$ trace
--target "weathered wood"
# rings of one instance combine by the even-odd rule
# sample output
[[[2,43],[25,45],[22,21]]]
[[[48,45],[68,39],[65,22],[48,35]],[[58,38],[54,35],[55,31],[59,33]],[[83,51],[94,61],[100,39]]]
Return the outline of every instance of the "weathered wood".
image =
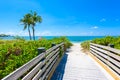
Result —
[[[113,68],[116,72],[120,74],[120,69],[111,63],[109,62],[107,63],[109,66],[109,67]]]
[[[99,55],[106,59],[108,59],[106,60],[111,62],[120,68],[120,62],[119,62],[112,58],[107,55],[104,54],[98,51],[93,48],[90,48],[91,50],[95,52]]]
[[[43,58],[44,58],[44,53],[43,53],[39,55],[27,63],[21,67],[17,69],[13,72],[1,80],[16,80],[20,77],[25,73],[36,64]]]
[[[119,67],[120,69],[120,62],[119,62],[114,59],[110,57],[108,57],[107,60],[111,62],[115,65]]]
[[[47,71],[46,70],[48,69],[48,65],[50,68],[51,62],[52,64],[55,60],[56,62],[56,59],[58,59],[57,55],[58,57],[58,53],[53,57],[52,57],[48,63],[46,65],[43,70],[44,75],[39,79],[44,79],[47,74]]]
[[[56,50],[51,53],[46,57],[46,61],[48,61],[52,56],[56,54],[57,51],[58,53],[59,49],[58,47]]]
[[[108,58],[108,56],[94,49],[90,48],[90,49],[100,56],[101,56],[106,59]]]
[[[120,56],[108,51],[102,49],[94,46],[92,44],[90,47],[100,51],[100,52],[105,53],[105,54],[110,56],[118,60],[119,62],[120,60]]]
[[[39,70],[37,74],[34,76],[32,80],[39,80],[39,79],[42,74],[42,70]]]
[[[89,44],[96,46],[97,47],[98,47],[111,51],[120,55],[120,50],[109,47],[105,46],[92,43]]]
[[[58,55],[51,64],[46,70],[45,74],[43,75],[42,79],[47,79],[48,75],[47,76],[48,72],[52,71],[50,70],[57,60],[58,59]]]
[[[109,67],[114,70],[115,73],[119,75],[120,75],[120,58],[119,53],[120,55],[120,50],[115,49],[108,47],[96,44],[92,43],[90,43],[90,52],[103,62]]]
[[[97,50],[103,53],[107,54],[107,51],[100,48],[96,47],[92,45],[89,47]]]
[[[120,56],[117,55],[110,52],[106,53],[110,55],[108,56],[110,56],[119,61],[120,63]]]
[[[50,64],[55,58],[58,54],[55,54],[49,61],[45,66],[43,70],[44,73],[45,71]]]
[[[41,62],[36,66],[34,67],[36,68],[32,68],[34,69],[30,71],[22,80],[28,80],[32,79],[32,77],[39,71],[37,70],[41,70],[39,69],[45,64]]]
[[[47,52],[44,52],[40,54],[36,57],[24,65],[13,72],[9,75],[2,79],[3,80],[16,80],[22,76],[23,76],[22,80],[36,80],[40,79],[41,76],[42,78],[42,80],[45,78],[47,78],[46,76],[50,75],[49,72],[50,72],[52,67],[56,62],[59,57],[60,50],[60,46],[61,46],[65,43],[60,43],[62,44],[59,44],[55,46],[54,46],[46,51]],[[26,75],[23,74],[27,73],[26,74]]]
[[[55,46],[54,46],[45,52],[48,53],[50,53],[51,52],[55,49],[59,47],[65,43],[60,43],[62,44],[59,44]],[[48,54],[46,54],[46,55],[47,55]]]
[[[51,58],[50,60],[49,58],[49,61],[40,72],[42,72],[38,74],[42,74],[44,75],[42,76],[41,76],[40,80],[42,80],[47,76],[45,75],[49,75],[51,74],[46,74],[50,71],[49,67],[50,68],[51,65],[52,67],[52,62],[54,64],[58,58],[59,51],[57,50],[55,51],[56,55],[55,53]],[[38,79],[33,78],[36,80]],[[57,52],[57,53],[56,54],[56,52]],[[44,73],[45,74],[43,74],[43,73]],[[36,75],[36,77],[37,77],[37,76]]]

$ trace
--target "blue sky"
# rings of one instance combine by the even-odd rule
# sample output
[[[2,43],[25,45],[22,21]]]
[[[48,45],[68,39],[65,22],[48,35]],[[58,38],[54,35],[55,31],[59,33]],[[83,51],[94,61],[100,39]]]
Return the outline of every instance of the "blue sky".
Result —
[[[35,27],[37,37],[38,36],[52,36],[50,35],[59,36],[63,35],[66,36],[88,36],[107,35],[120,35],[120,0],[1,0],[0,3],[0,34],[5,33],[5,34],[18,35],[22,36],[24,35],[28,35],[28,31],[26,29],[24,32],[23,28],[23,24],[22,26],[19,21],[26,13],[30,12],[30,10],[36,11],[43,19],[43,21],[41,24],[37,24]]]

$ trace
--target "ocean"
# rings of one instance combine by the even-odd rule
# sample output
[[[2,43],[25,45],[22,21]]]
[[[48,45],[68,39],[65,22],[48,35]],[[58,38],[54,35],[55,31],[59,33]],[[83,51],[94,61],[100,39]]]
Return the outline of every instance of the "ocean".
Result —
[[[106,36],[66,36],[70,41],[76,43],[85,41],[90,40],[92,40],[96,38],[102,38]],[[61,37],[59,36],[43,36],[39,37],[41,36],[36,36],[36,40],[37,40],[41,38],[51,39],[57,37]],[[12,37],[0,37],[0,39],[11,40],[15,38],[11,36]],[[20,36],[27,40],[29,40],[29,36]]]

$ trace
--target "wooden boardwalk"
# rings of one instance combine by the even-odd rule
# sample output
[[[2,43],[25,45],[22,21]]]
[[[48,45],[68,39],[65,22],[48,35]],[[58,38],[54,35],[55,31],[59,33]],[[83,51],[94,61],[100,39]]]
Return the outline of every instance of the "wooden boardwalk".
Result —
[[[98,64],[87,55],[83,53],[80,49],[81,49],[80,46],[80,44],[75,43],[74,46],[72,46],[70,50],[68,50],[70,51],[66,53],[60,63],[53,75],[51,79],[52,80],[113,80]]]

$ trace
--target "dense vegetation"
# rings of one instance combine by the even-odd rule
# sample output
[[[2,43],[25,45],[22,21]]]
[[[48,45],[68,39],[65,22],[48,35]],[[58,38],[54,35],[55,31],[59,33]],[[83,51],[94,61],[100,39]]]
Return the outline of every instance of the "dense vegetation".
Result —
[[[0,37],[9,37],[11,35],[1,34],[0,33]]]
[[[81,44],[81,45],[84,49],[89,50],[89,42],[90,42],[102,45],[107,46],[110,44],[113,44],[114,46],[114,48],[119,49],[120,49],[120,37],[119,36],[117,37],[107,36],[103,38],[97,38],[91,41],[86,41],[82,43]]]
[[[89,46],[90,41],[86,41],[81,43],[81,47],[82,47],[84,51],[88,51],[90,46],[90,44]]]
[[[38,55],[37,48],[40,47],[46,47],[44,48],[48,49],[50,48],[52,43],[58,44],[59,43],[64,42],[66,47],[70,47],[72,45],[67,38],[63,37],[59,37],[61,38],[56,38],[49,40],[44,39],[40,39],[35,41],[27,41],[23,39],[18,38],[15,40],[0,40],[0,79],[7,75],[13,71],[27,62],[33,58]]]

